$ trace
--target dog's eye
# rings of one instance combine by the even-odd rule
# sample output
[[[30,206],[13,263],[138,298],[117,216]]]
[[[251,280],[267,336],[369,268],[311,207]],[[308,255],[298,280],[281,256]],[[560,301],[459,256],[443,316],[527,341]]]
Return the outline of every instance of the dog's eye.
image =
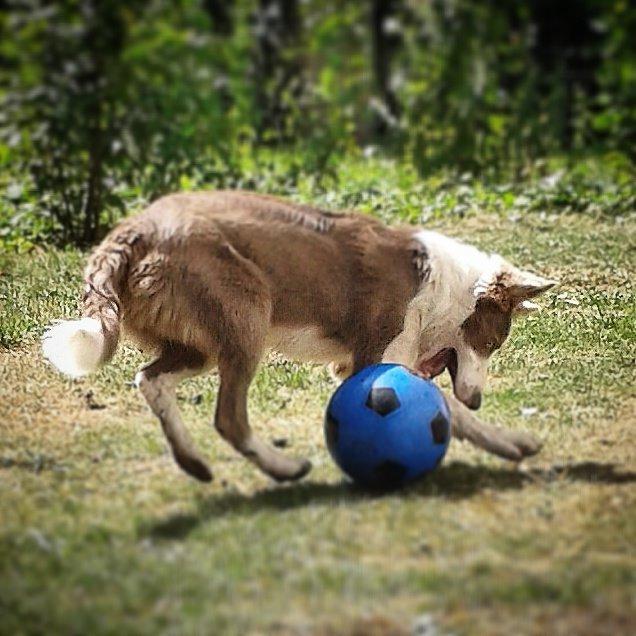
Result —
[[[497,343],[493,341],[490,341],[486,343],[487,348],[490,353],[492,353],[498,348]]]

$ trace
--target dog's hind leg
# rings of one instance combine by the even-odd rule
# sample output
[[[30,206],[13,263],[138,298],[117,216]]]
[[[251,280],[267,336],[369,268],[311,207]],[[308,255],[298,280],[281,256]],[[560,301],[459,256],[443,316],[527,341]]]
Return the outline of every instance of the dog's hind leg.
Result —
[[[215,426],[221,435],[236,449],[268,475],[278,481],[290,481],[300,479],[310,471],[311,465],[309,460],[289,457],[269,445],[254,434],[248,422],[247,398],[248,388],[261,355],[246,355],[245,352],[235,351],[233,352],[221,352],[219,363],[220,385],[215,416]]]
[[[206,289],[213,290],[223,301],[216,304],[218,343],[217,361],[220,380],[214,423],[217,430],[226,441],[269,476],[279,481],[295,480],[304,476],[311,468],[309,461],[286,456],[257,437],[249,425],[247,403],[248,389],[265,349],[266,336],[270,328],[272,309],[272,302],[268,280],[254,263],[245,258],[228,243],[224,243],[219,248],[216,255],[209,257],[208,271],[212,273],[206,283]]]
[[[541,448],[542,444],[528,433],[524,432],[508,430],[482,422],[461,402],[451,395],[446,397],[451,414],[451,427],[452,435],[458,439],[467,441],[491,453],[512,461],[521,461],[523,458],[537,454]]]
[[[164,348],[159,358],[141,370],[136,377],[136,383],[151,409],[160,421],[162,428],[171,448],[175,460],[184,471],[201,481],[208,482],[212,480],[212,473],[205,460],[201,457],[185,427],[176,400],[176,386],[182,379],[195,375],[201,371],[205,365],[205,357],[198,352],[181,345],[171,345]]]

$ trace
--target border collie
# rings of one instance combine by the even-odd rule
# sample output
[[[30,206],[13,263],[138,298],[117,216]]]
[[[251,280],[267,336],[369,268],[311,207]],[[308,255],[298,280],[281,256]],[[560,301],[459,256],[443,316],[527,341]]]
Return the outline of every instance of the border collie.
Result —
[[[498,255],[488,254],[446,236],[413,227],[388,227],[370,216],[353,213],[337,213],[254,193],[223,191],[173,194],[156,201],[144,211],[121,222],[94,251],[86,268],[82,320],[58,322],[43,335],[43,354],[61,371],[74,377],[88,374],[111,359],[122,331],[156,354],[156,359],[137,373],[137,385],[161,424],[179,467],[204,482],[213,479],[210,467],[193,445],[178,409],[175,388],[180,381],[216,366],[220,377],[214,427],[239,452],[276,480],[295,480],[305,475],[312,467],[306,459],[289,457],[254,435],[248,421],[247,397],[249,385],[265,352],[273,349],[289,359],[329,364],[340,378],[380,361],[401,363],[430,378],[448,369],[452,378],[454,395],[448,396],[454,437],[466,439],[488,451],[515,461],[537,452],[541,445],[526,433],[508,431],[480,422],[469,410],[479,408],[490,356],[505,342],[514,315],[537,308],[530,300],[549,289],[554,282],[515,267]]]

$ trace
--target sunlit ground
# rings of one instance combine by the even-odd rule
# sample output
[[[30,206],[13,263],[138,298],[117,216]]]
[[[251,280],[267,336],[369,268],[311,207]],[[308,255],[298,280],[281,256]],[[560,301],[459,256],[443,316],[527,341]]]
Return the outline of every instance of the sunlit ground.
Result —
[[[276,487],[223,443],[211,426],[216,384],[214,375],[182,384],[180,402],[192,434],[211,461],[216,478],[210,486],[197,483],[179,472],[168,453],[159,427],[130,383],[144,356],[129,347],[121,348],[112,365],[87,380],[67,381],[43,362],[35,339],[50,319],[74,314],[80,290],[81,253],[39,250],[3,258],[1,328],[7,347],[0,352],[0,633],[98,634],[407,634],[416,621],[455,634],[626,634],[636,630],[636,471],[634,368],[636,303],[633,280],[634,221],[588,211],[515,214],[488,204],[469,210],[466,218],[433,210],[430,225],[504,254],[515,262],[561,281],[561,287],[545,296],[543,312],[518,322],[508,343],[494,360],[482,417],[531,431],[546,442],[540,455],[517,468],[454,440],[443,467],[411,489],[385,496],[370,496],[347,485],[330,460],[322,438],[322,410],[334,385],[324,369],[272,360],[263,366],[251,390],[252,421],[263,436],[287,444],[285,452],[308,456],[315,468],[302,484]]]

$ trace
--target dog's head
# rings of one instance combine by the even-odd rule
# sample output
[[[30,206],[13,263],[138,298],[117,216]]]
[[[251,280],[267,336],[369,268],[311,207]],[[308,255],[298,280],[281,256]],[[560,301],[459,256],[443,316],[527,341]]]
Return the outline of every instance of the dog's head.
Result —
[[[515,267],[499,256],[485,254],[469,246],[429,232],[422,232],[430,264],[430,277],[418,295],[422,319],[420,332],[419,355],[416,365],[423,374],[433,377],[448,368],[456,397],[470,408],[479,409],[490,357],[502,346],[509,334],[513,317],[535,311],[539,307],[531,301],[553,286],[555,282]]]

